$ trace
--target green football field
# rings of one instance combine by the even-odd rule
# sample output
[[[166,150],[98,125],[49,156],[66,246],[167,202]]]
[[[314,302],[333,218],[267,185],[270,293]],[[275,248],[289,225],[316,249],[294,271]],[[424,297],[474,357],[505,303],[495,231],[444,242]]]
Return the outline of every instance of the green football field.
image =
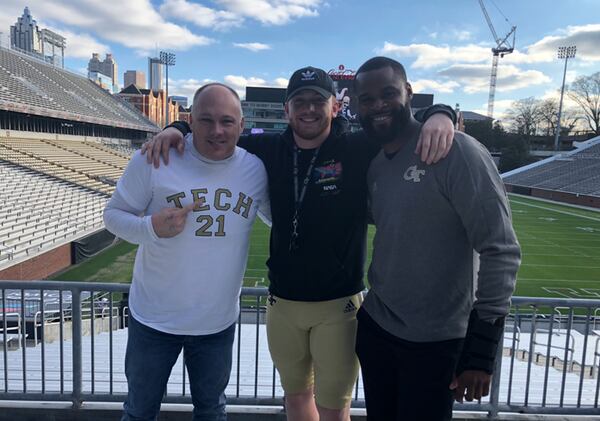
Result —
[[[516,295],[542,297],[600,298],[600,212],[593,211],[511,195],[514,226],[522,246],[523,260],[518,276]],[[135,255],[135,246],[122,242],[86,262],[58,275],[53,279],[64,280],[80,280],[100,282],[130,282],[133,262]],[[245,286],[267,286],[268,282],[265,264],[268,254],[269,229],[258,220],[253,229],[246,273],[244,282]],[[369,257],[371,253],[374,228],[370,226],[368,244]]]

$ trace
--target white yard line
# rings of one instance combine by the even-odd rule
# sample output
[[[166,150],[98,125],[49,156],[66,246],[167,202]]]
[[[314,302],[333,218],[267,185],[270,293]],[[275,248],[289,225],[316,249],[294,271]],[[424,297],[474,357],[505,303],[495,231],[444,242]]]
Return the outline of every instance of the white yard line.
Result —
[[[594,280],[568,279],[559,279],[537,278],[524,278],[520,277],[516,280],[518,281],[534,281],[555,282],[563,282],[561,283],[568,282],[590,283],[598,284],[598,280]]]
[[[587,216],[582,215],[562,210],[554,209],[548,207],[530,204],[530,203],[521,202],[517,200],[512,199],[511,202],[512,203],[518,204],[531,207],[545,210],[567,215],[572,216],[578,217],[591,220],[598,222],[600,222],[600,218],[598,218]]]
[[[572,208],[595,212],[600,212],[600,209],[593,207],[562,202],[558,202],[554,200],[537,197],[525,195],[514,193],[508,193],[509,198],[516,197],[534,201],[547,203],[555,205],[559,205],[564,207],[568,207]]]
[[[574,268],[593,269],[600,269],[600,266],[586,266],[566,265],[545,264],[529,264],[525,263],[520,266],[541,267],[551,267],[570,268]]]

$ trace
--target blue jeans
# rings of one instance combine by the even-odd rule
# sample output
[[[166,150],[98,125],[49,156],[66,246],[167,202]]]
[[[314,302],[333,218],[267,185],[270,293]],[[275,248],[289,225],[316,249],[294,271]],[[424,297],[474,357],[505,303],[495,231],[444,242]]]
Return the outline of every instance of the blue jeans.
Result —
[[[224,392],[229,380],[232,363],[232,348],[235,330],[235,323],[226,329],[215,334],[194,336],[168,334],[151,328],[129,317],[128,338],[125,362],[125,372],[128,383],[128,395],[124,405],[124,411],[121,421],[156,420],[172,368],[183,347],[184,359],[189,378],[191,395],[194,407],[193,414],[193,421],[226,421]]]

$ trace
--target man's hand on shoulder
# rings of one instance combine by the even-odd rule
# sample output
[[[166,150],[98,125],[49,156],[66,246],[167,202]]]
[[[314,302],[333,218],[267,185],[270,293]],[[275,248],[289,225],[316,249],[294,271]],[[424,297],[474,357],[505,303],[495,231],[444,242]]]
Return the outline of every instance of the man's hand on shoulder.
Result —
[[[452,120],[444,113],[435,113],[424,122],[421,131],[417,146],[415,150],[415,154],[419,154],[422,161],[428,164],[436,163],[441,159],[446,157],[452,145],[454,136],[454,128]]]
[[[465,370],[457,377],[455,377],[449,387],[450,390],[454,390],[454,399],[458,402],[462,403],[464,398],[468,401],[478,400],[489,394],[492,375],[480,370]]]
[[[153,163],[155,168],[159,168],[160,164],[160,156],[162,155],[165,165],[168,165],[169,161],[169,152],[170,148],[176,148],[179,154],[183,154],[185,143],[183,134],[177,129],[173,127],[168,127],[153,137],[153,139],[143,144],[141,150],[141,154],[146,154],[147,163],[149,164]]]
[[[197,201],[182,208],[165,208],[151,216],[152,225],[155,233],[159,238],[169,238],[174,237],[183,231],[187,217],[190,211],[191,211],[201,204]]]

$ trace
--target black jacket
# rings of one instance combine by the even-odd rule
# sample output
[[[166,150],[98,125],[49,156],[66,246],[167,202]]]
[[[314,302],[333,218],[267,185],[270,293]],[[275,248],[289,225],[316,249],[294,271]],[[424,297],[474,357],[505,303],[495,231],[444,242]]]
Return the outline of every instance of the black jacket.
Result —
[[[367,205],[367,193],[366,174],[370,162],[379,150],[378,146],[367,141],[362,134],[347,134],[335,119],[331,133],[321,146],[303,202],[299,211],[298,248],[290,252],[290,240],[292,229],[292,220],[295,208],[293,172],[293,135],[290,127],[282,134],[256,135],[242,138],[239,145],[262,159],[268,173],[272,221],[270,248],[270,256],[267,263],[269,269],[270,289],[271,294],[287,299],[302,301],[324,301],[351,295],[364,289],[363,274],[366,255]],[[301,187],[314,150],[300,150],[298,163],[299,171],[298,182]]]

